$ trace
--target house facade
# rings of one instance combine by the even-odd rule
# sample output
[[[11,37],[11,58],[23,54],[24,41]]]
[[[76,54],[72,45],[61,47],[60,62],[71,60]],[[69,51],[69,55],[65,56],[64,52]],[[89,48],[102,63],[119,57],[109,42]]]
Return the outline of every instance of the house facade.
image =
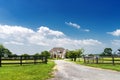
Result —
[[[65,58],[66,53],[66,49],[65,49],[61,47],[55,47],[53,48],[49,51],[51,55],[51,58]]]

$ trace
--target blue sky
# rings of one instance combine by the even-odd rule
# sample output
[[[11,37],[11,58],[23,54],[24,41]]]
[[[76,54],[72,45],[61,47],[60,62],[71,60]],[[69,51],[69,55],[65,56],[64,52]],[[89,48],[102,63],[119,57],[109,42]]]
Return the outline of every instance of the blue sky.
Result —
[[[53,47],[62,47],[70,49],[73,49],[84,48],[86,52],[84,53],[101,53],[105,47],[109,47],[113,48],[113,52],[114,51],[119,48],[120,40],[120,10],[120,1],[118,0],[0,0],[0,29],[1,27],[0,34],[0,43],[4,45],[14,53],[18,54],[27,53],[33,54],[37,52],[40,52],[44,50],[49,50]]]

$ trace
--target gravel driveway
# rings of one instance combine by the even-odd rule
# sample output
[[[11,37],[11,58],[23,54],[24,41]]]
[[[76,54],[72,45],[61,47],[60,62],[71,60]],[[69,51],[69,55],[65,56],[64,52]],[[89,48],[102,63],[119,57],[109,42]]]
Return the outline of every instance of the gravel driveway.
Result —
[[[57,65],[56,64],[57,71],[55,73],[55,78],[53,79],[50,80],[120,80],[120,72],[118,72],[110,70],[99,69],[85,66],[76,64],[62,60],[55,60],[55,62]]]

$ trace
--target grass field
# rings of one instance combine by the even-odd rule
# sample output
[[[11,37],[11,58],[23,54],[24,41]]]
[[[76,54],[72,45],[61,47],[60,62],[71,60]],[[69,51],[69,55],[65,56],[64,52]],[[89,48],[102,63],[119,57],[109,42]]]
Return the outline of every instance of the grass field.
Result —
[[[22,65],[23,66],[18,65],[14,64],[16,65],[4,65],[1,67],[0,68],[0,80],[45,80],[51,77],[52,77],[51,70],[52,72],[52,69],[54,66],[55,65],[54,62],[50,61],[49,60],[48,64],[35,64],[37,65],[32,64]]]
[[[82,58],[79,63],[79,61],[76,61],[75,63],[87,66],[96,67],[97,68],[108,69],[118,71],[120,71],[120,64],[114,64],[116,65],[110,64],[86,64],[82,61],[84,60]],[[107,57],[107,59],[108,59],[108,58]]]
[[[85,64],[82,62],[76,62],[77,64],[81,64],[87,66],[96,67],[97,68],[108,69],[118,71],[120,71],[120,64],[114,64],[116,65],[108,64]]]

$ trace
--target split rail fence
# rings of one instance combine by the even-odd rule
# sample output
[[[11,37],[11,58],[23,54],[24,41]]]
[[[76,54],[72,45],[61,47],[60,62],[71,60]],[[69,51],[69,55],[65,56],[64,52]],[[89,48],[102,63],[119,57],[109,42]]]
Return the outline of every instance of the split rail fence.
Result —
[[[90,63],[103,64],[111,64],[115,65],[116,64],[120,64],[120,56],[102,56],[98,57],[90,56],[86,56],[88,57],[83,57],[84,59],[84,63],[88,63],[86,64]]]
[[[47,57],[43,56],[34,56],[30,55],[32,56],[12,56],[4,57],[0,56],[0,68],[2,65],[9,64],[21,64],[19,65],[28,64],[33,64],[42,63],[46,63],[47,65]]]

